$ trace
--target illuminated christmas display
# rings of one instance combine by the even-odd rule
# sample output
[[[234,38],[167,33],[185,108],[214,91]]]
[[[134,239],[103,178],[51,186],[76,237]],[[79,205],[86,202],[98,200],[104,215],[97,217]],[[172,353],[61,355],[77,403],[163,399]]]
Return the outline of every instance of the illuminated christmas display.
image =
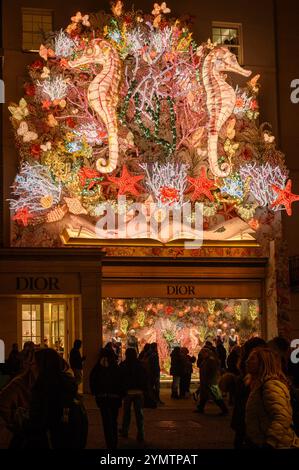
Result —
[[[191,354],[196,356],[206,340],[214,341],[217,330],[221,330],[226,347],[230,329],[240,330],[240,341],[245,341],[250,337],[260,334],[259,313],[259,303],[255,300],[233,300],[163,299],[159,298],[115,299],[108,298],[103,301],[103,332],[105,342],[110,342],[116,329],[120,332],[118,337],[122,339],[123,355],[126,348],[126,336],[131,329],[135,330],[140,349],[147,343],[157,342],[162,370],[163,374],[169,374],[170,362],[170,353],[174,346],[187,347]]]
[[[26,245],[28,230],[36,236],[49,230],[52,234],[36,242],[32,236],[30,243],[49,246],[61,244],[60,236],[63,230],[80,228],[80,234],[92,238],[96,237],[94,228],[102,213],[101,206],[108,202],[113,206],[121,195],[128,196],[128,212],[132,203],[153,200],[160,208],[175,209],[190,203],[192,220],[197,202],[203,203],[205,239],[229,240],[241,233],[253,233],[277,211],[286,210],[289,215],[298,196],[293,194],[282,154],[277,150],[271,130],[258,123],[259,114],[257,97],[259,92],[258,75],[246,83],[251,72],[240,66],[235,55],[225,47],[208,41],[200,46],[196,43],[186,21],[172,18],[170,8],[164,3],[154,5],[152,12],[124,11],[122,1],[117,1],[112,8],[112,14],[103,13],[90,15],[77,12],[66,29],[51,34],[40,48],[40,58],[29,67],[30,79],[24,84],[25,96],[17,103],[9,106],[21,163],[19,173],[13,185],[10,206],[14,224],[12,242],[18,246]],[[233,85],[231,73],[244,84]]]

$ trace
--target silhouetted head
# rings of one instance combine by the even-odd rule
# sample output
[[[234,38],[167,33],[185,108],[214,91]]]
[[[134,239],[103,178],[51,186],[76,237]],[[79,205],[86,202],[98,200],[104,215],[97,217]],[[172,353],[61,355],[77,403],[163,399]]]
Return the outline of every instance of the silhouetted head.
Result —
[[[62,371],[64,370],[65,366],[63,358],[54,350],[49,348],[38,350],[35,354],[35,361],[37,369],[38,377],[42,377],[51,382],[51,378],[56,378],[60,377]]]
[[[117,363],[117,358],[113,350],[113,349],[104,347],[100,350],[99,357],[99,362],[102,366],[107,367],[118,364]]]
[[[256,348],[261,347],[265,347],[266,343],[262,338],[258,337],[254,337],[245,342],[241,350],[239,365],[238,367],[242,374],[245,374],[246,370],[246,362],[251,352]]]
[[[82,341],[78,339],[77,338],[74,342],[74,346],[73,344],[74,349],[80,350],[78,349],[80,349],[82,345]]]

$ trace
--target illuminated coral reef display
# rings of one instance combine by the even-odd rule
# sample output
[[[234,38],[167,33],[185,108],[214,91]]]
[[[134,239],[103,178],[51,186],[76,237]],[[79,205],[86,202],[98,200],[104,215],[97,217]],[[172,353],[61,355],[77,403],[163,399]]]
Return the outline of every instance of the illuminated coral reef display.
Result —
[[[100,207],[108,201],[114,204],[118,196],[126,194],[132,203],[153,200],[162,208],[174,209],[190,203],[194,215],[196,202],[203,203],[204,227],[208,232],[222,224],[224,229],[217,232],[219,239],[227,239],[244,230],[244,220],[250,230],[259,226],[259,219],[267,211],[285,210],[291,215],[291,204],[299,198],[293,195],[282,155],[277,149],[270,129],[258,124],[259,111],[257,98],[259,90],[258,76],[242,79],[243,84],[233,85],[227,74],[234,73],[237,81],[251,75],[250,71],[240,66],[234,54],[224,46],[207,42],[198,46],[185,20],[172,18],[170,8],[164,3],[155,5],[149,15],[138,11],[124,11],[122,1],[112,5],[112,12],[89,15],[77,12],[66,29],[50,35],[40,47],[40,59],[33,62],[29,69],[30,79],[24,85],[25,95],[20,102],[9,106],[21,163],[20,172],[13,185],[10,206],[18,239],[27,239],[26,231],[36,226],[59,236],[65,227],[80,227],[80,232],[95,236],[93,228],[99,219]],[[36,179],[38,184],[33,195],[28,194]],[[49,225],[58,221],[59,225],[54,229]]]

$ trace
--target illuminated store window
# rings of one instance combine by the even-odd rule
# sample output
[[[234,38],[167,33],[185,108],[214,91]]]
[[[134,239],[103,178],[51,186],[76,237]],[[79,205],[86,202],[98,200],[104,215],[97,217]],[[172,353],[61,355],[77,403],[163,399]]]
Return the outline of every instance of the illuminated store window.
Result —
[[[31,303],[25,302],[21,304],[22,339],[22,347],[26,341],[33,341],[36,346],[47,346],[53,348],[62,355],[66,353],[65,349],[66,335],[66,304],[63,302],[51,302]]]
[[[40,344],[41,340],[41,307],[38,303],[37,305],[33,304],[22,304],[22,344],[28,341],[32,341],[36,344]]]
[[[38,51],[42,42],[43,42],[44,34],[49,32],[53,30],[53,14],[51,10],[46,9],[24,8],[22,11],[22,18],[23,32],[22,47],[24,51],[34,52]]]
[[[212,34],[213,42],[218,44],[227,46],[237,57],[240,64],[243,64],[243,46],[242,29],[242,25],[237,23],[231,23],[213,22],[212,29]]]

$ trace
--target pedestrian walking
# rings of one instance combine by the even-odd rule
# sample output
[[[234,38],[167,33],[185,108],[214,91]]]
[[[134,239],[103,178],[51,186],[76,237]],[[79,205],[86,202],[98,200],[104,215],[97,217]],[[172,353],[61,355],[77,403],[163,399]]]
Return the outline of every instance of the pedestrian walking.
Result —
[[[116,449],[118,444],[118,415],[124,393],[123,383],[120,369],[117,361],[117,357],[112,349],[108,348],[105,348],[100,351],[98,362],[92,370],[90,376],[90,388],[91,392],[95,397],[97,405],[100,410],[102,419],[106,444],[107,449]]]
[[[81,385],[82,380],[83,362],[84,362],[86,358],[85,356],[81,356],[81,354],[80,350],[82,346],[82,341],[78,339],[77,338],[74,342],[73,348],[70,352],[70,365],[73,371],[75,379],[77,386]]]
[[[137,352],[135,348],[127,348],[125,355],[125,359],[120,366],[123,386],[125,391],[123,420],[121,433],[123,437],[128,437],[131,418],[131,409],[133,404],[137,428],[137,441],[144,442],[144,427],[143,404],[143,396],[147,389],[147,381],[145,371],[141,363],[137,357]]]
[[[170,375],[172,375],[173,379],[172,378],[171,394],[171,398],[175,399],[179,399],[179,390],[181,378],[183,371],[182,361],[181,350],[179,346],[176,346],[171,353],[171,360]]]

